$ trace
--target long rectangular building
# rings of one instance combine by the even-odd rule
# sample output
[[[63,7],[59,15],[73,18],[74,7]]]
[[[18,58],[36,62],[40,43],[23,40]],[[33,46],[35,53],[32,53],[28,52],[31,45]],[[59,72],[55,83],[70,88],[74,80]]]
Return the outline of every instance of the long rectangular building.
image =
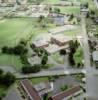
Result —
[[[25,93],[26,93],[26,98],[27,96],[28,100],[41,100],[41,98],[38,93],[32,85],[28,79],[24,79],[20,81],[21,86]]]
[[[74,87],[66,91],[62,92],[60,92],[60,93],[53,96],[48,99],[50,100],[68,100],[72,97],[77,95],[83,93],[82,88],[81,90],[80,86],[74,86]]]

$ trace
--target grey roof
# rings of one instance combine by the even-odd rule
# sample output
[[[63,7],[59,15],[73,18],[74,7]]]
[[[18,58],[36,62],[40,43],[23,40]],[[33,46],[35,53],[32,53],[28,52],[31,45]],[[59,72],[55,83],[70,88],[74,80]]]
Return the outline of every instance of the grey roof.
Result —
[[[92,54],[93,60],[94,61],[98,61],[98,51],[94,51]]]

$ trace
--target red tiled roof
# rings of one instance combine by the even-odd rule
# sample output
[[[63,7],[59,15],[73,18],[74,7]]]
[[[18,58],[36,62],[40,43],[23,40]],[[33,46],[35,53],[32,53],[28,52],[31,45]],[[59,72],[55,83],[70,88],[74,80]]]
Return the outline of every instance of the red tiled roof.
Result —
[[[66,91],[60,93],[51,97],[51,100],[61,100],[77,92],[81,90],[80,86],[76,86]]]
[[[32,99],[33,100],[41,100],[41,99],[38,93],[33,87],[29,80],[27,79],[22,79],[24,80],[20,80],[22,81],[20,82],[24,89],[27,93]]]

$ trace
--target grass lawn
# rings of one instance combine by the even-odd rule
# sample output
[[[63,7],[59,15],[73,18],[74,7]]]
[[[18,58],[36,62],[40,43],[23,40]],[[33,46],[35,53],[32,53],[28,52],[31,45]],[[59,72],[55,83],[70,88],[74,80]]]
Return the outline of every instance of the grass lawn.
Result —
[[[12,66],[16,69],[19,70],[23,65],[22,64],[19,56],[9,55],[4,54],[0,54],[0,65],[3,66]]]
[[[49,81],[48,77],[42,77],[38,78],[35,78],[31,79],[32,83],[33,84],[37,84],[41,82],[48,81]]]
[[[0,85],[0,96],[5,96],[7,92],[8,88],[4,86]]]
[[[66,6],[64,7],[58,6],[55,7],[60,9],[61,13],[72,14],[80,14],[80,7],[76,6]]]
[[[79,28],[77,29],[64,32],[65,35],[72,36],[73,37],[80,34],[81,33],[81,29]]]
[[[57,52],[51,55],[54,61],[60,64],[64,64],[64,60],[60,54],[58,53],[60,52]]]

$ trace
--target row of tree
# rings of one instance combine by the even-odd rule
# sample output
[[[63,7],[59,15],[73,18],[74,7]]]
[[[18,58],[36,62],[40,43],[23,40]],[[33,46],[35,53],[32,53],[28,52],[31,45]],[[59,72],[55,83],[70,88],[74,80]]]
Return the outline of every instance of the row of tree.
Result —
[[[13,74],[9,72],[5,73],[4,74],[3,70],[0,69],[0,85],[6,87],[7,88],[12,84],[15,82],[16,78]],[[0,92],[0,100],[2,100],[2,99],[6,94],[4,90],[1,94]]]
[[[70,50],[69,57],[69,62],[73,67],[75,64],[74,57],[74,53],[75,53],[79,45],[78,41],[77,40],[73,41],[74,40],[70,41],[69,46]]]
[[[20,45],[18,45],[14,47],[10,47],[4,46],[2,49],[2,53],[10,54],[19,55],[27,53],[28,51],[24,46],[19,44]]]
[[[7,86],[7,87],[14,83],[16,78],[15,77],[12,73],[8,72],[6,73],[2,72],[4,71],[0,69],[0,84]]]
[[[27,65],[23,67],[22,68],[22,73],[26,74],[31,73],[36,73],[40,71],[42,69],[46,69],[50,66],[48,64],[42,65],[44,64],[36,64],[32,66],[31,65]]]

